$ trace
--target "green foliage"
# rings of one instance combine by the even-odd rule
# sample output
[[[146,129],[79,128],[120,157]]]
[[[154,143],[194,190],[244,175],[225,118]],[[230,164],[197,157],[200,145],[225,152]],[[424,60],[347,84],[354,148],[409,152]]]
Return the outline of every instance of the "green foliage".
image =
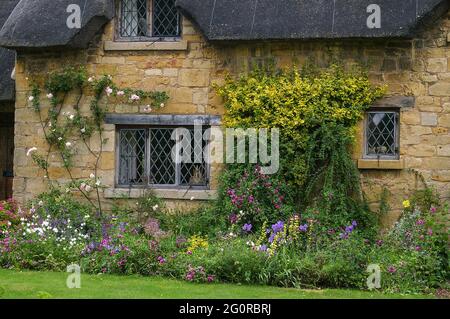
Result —
[[[376,222],[375,216],[369,213],[360,186],[359,173],[351,157],[351,150],[354,140],[354,126],[362,119],[364,110],[383,94],[384,88],[371,86],[366,73],[360,71],[346,72],[338,66],[334,66],[327,70],[313,71],[256,70],[238,79],[228,78],[226,84],[217,88],[218,93],[224,98],[226,110],[224,120],[225,126],[236,128],[280,128],[280,171],[270,178],[280,191],[277,196],[283,198],[283,208],[279,208],[269,187],[261,192],[256,188],[242,182],[255,167],[243,165],[228,165],[221,180],[219,203],[224,214],[230,214],[239,212],[228,191],[235,191],[238,199],[244,198],[243,213],[251,215],[247,220],[259,226],[266,220],[271,223],[284,218],[295,211],[302,211],[304,216],[311,217],[312,211],[323,227],[333,227],[341,226],[355,220],[373,233]],[[248,205],[244,200],[252,195],[259,205]],[[254,214],[254,210],[260,210],[260,214]]]

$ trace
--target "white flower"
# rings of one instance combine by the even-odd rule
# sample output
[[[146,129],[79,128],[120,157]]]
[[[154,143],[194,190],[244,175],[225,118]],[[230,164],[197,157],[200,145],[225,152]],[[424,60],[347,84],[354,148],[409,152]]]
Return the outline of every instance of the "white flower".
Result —
[[[31,102],[34,100],[34,96],[29,96],[28,100]]]
[[[109,97],[113,92],[113,89],[108,86],[105,90],[105,91]]]
[[[196,198],[193,196],[189,199],[192,201]]]
[[[94,81],[94,77],[89,77],[88,80],[89,83],[92,83]]]
[[[89,219],[90,216],[89,215],[85,215],[84,218],[85,219]]]
[[[90,176],[91,179],[94,179],[95,178],[95,174],[93,173],[91,173]]]
[[[85,127],[84,129],[83,127],[80,131],[82,132],[80,133],[85,133],[86,131]]]
[[[85,192],[90,192],[92,190],[91,186],[87,185],[85,189],[87,191]]]
[[[50,127],[52,127],[52,123],[50,121],[48,125]]]
[[[70,120],[73,120],[75,116],[76,115],[71,114],[69,117]]]
[[[123,91],[118,91],[117,94],[117,96],[121,96],[125,95],[125,92]]]
[[[84,190],[86,186],[86,184],[85,183],[81,183],[80,188],[82,190]]]
[[[138,95],[134,94],[133,95],[132,94],[130,98],[133,102],[134,101],[140,100],[140,97]]]
[[[151,112],[152,110],[153,109],[149,106],[151,105],[147,105],[144,109],[144,112]]]
[[[12,225],[10,221],[8,221],[7,224],[9,226],[11,226]]]
[[[99,186],[101,185],[101,181],[99,179],[96,181],[96,185]]]
[[[165,106],[164,102],[163,104],[162,102],[160,105],[161,108],[164,108]]]
[[[59,136],[58,141],[61,141],[62,139],[62,137],[60,137]]]
[[[54,97],[52,93],[48,93],[47,96],[48,99],[52,99]]]
[[[38,150],[37,149],[36,147],[33,147],[28,150],[26,155],[27,155],[28,158],[31,154],[32,153]]]
[[[66,147],[68,147],[72,146],[72,143],[70,142],[66,142],[65,146],[66,144]]]
[[[159,205],[155,204],[157,205],[155,205],[152,207],[153,211],[156,211],[159,207]]]
[[[58,233],[58,229],[57,228],[53,228],[53,231],[54,233]]]

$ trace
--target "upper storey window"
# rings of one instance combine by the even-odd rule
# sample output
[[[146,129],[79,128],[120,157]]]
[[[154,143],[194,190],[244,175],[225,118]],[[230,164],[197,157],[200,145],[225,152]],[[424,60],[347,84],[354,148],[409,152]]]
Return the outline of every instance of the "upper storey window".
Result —
[[[118,10],[119,23],[118,24],[118,35],[121,40],[134,41],[141,41],[174,40],[180,36],[180,16],[175,7],[175,0],[121,0]]]

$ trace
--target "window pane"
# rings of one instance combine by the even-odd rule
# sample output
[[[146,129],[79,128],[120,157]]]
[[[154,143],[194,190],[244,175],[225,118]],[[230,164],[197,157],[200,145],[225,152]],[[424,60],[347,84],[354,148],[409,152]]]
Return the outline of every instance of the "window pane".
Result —
[[[150,184],[159,185],[172,185],[176,184],[176,167],[175,163],[172,159],[171,152],[176,142],[170,138],[174,129],[163,128],[154,129],[150,129]]]
[[[147,0],[121,0],[121,16],[120,31],[120,35],[124,37],[131,37],[146,36],[148,28],[147,19]]]
[[[144,184],[146,179],[145,166],[146,142],[146,130],[142,129],[122,129],[119,134],[120,142],[119,167],[119,185],[140,185]]]
[[[178,12],[175,7],[175,0],[154,0],[153,28],[153,36],[158,37],[172,37],[180,35],[180,29],[179,22],[180,20]]]
[[[393,112],[368,112],[366,125],[367,155],[372,156],[397,156],[397,128],[398,124],[397,119],[397,113]]]
[[[189,129],[191,138],[191,163],[181,163],[180,168],[180,184],[183,186],[207,186],[207,166],[204,158],[203,157],[203,150],[208,142],[203,140],[203,134],[205,130],[198,132],[196,137],[195,134],[194,129]],[[195,155],[198,154],[196,161]]]

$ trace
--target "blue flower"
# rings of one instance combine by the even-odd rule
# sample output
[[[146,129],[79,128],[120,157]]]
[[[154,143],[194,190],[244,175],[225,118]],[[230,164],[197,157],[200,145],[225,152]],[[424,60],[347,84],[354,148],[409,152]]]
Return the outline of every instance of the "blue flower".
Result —
[[[274,233],[277,233],[283,230],[284,226],[284,222],[282,221],[278,221],[276,224],[272,225],[272,229]]]
[[[299,229],[301,232],[306,232],[308,229],[308,224],[303,224],[305,225],[301,225],[300,224]]]
[[[244,224],[243,229],[242,227],[243,231],[247,232],[251,232],[252,226],[251,224]]]

